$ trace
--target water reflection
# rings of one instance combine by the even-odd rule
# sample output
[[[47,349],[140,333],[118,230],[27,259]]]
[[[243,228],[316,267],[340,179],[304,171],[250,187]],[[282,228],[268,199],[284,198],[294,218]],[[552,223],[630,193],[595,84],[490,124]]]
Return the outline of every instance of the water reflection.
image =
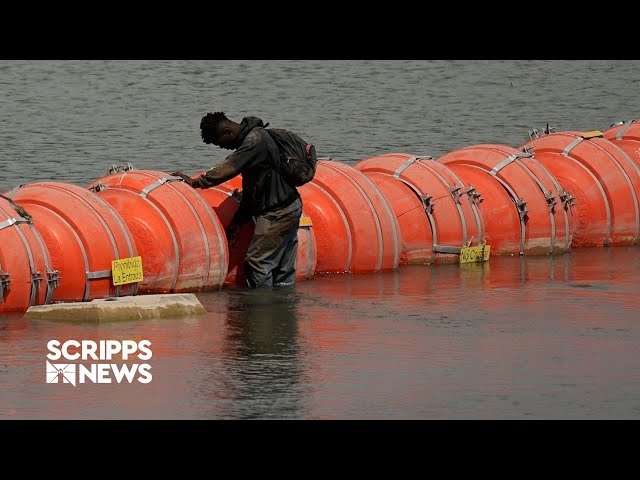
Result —
[[[319,275],[290,289],[253,291],[235,287],[198,295],[209,313],[201,317],[96,324],[29,321],[18,315],[0,317],[0,418],[317,419],[581,418],[639,418],[640,366],[638,315],[640,308],[640,249],[634,247],[580,249],[558,256],[493,257],[484,265],[403,266],[396,272],[351,275],[347,274]],[[52,339],[149,339],[152,343],[152,383],[69,386],[44,384],[44,361],[47,340]]]
[[[236,419],[271,418],[299,418],[304,416],[305,387],[302,382],[303,368],[298,340],[299,297],[294,287],[290,288],[249,290],[231,287],[226,294],[226,314],[220,355],[224,358],[210,372],[217,388],[216,396],[224,401],[222,411],[212,412],[217,416]]]

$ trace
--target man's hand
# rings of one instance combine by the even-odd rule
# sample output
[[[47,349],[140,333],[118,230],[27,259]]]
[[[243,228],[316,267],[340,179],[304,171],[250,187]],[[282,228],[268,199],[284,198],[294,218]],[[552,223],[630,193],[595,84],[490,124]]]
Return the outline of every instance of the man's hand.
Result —
[[[226,227],[225,231],[227,238],[229,247],[230,247],[235,243],[239,229],[240,226],[236,223],[232,222]]]
[[[177,171],[170,174],[173,176],[179,177],[183,179],[189,186],[193,186],[193,179],[187,175],[179,171]]]

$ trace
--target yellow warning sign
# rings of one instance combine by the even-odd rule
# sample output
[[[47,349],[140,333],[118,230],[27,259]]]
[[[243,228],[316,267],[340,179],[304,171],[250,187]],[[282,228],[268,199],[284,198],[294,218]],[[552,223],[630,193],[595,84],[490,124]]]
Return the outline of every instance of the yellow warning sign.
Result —
[[[143,281],[143,272],[141,255],[136,257],[131,257],[112,261],[112,279],[114,285],[121,285],[131,283],[139,282]]]
[[[488,261],[490,256],[490,245],[477,245],[479,246],[465,247],[461,248],[460,255],[460,264],[469,263],[479,263]]]

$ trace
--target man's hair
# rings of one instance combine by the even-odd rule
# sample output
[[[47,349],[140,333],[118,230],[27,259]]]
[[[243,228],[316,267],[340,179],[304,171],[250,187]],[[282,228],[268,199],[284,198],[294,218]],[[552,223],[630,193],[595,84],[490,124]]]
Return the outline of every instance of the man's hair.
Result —
[[[216,132],[220,123],[225,120],[229,120],[226,116],[224,112],[215,112],[213,113],[208,113],[202,117],[200,125],[201,133],[202,138],[203,142],[208,144],[213,143]]]

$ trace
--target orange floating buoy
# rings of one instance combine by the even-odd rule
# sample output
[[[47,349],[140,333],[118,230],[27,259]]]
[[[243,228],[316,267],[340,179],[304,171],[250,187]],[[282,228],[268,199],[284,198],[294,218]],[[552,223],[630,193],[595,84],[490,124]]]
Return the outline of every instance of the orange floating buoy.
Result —
[[[614,125],[603,132],[603,138],[615,144],[627,153],[635,164],[640,167],[640,120],[634,120]]]
[[[374,182],[384,195],[393,210],[398,222],[401,233],[402,242],[399,264],[430,264],[434,262],[433,237],[429,216],[431,212],[430,207],[425,200],[402,181],[393,181],[390,174],[377,171],[368,171],[365,164],[361,164],[362,160],[353,166],[361,170],[368,178]]]
[[[333,195],[319,185],[310,182],[298,188],[303,201],[303,208],[305,212],[312,219],[315,241],[317,246],[316,261],[316,272],[323,273],[344,273],[350,271],[353,260],[354,246],[350,224],[344,211]]]
[[[297,235],[298,239],[298,244],[296,262],[296,281],[302,281],[311,278],[315,273],[316,268],[317,248],[311,220],[304,212],[304,207]],[[226,182],[217,186],[206,189],[197,190],[207,203],[215,212],[226,230],[239,206],[239,189],[230,187]],[[229,249],[229,262],[228,271],[225,283],[230,284],[245,285],[244,264],[244,259],[254,231],[254,223],[250,221],[240,226],[235,243]]]
[[[514,206],[513,196],[503,181],[492,175],[483,168],[468,164],[451,162],[448,167],[464,180],[481,211],[484,227],[484,237],[491,250],[491,255],[519,255],[525,252],[525,226],[521,214],[522,210]]]
[[[577,132],[570,131],[547,134],[531,140],[521,146],[535,154],[536,159],[545,165],[553,174],[565,190],[574,196],[577,220],[573,243],[576,246],[620,246],[637,244],[640,225],[640,216],[637,189],[640,184],[640,174],[635,164],[624,151],[602,137],[602,132]]]
[[[59,272],[59,283],[52,296],[52,301],[73,302],[100,298],[135,295],[138,289],[137,283],[114,285],[112,281],[112,261],[137,256],[137,250],[129,230],[115,210],[91,191],[72,184],[57,182],[40,182],[20,186],[6,194],[29,213],[33,219],[33,224],[42,237],[51,261],[51,267]]]
[[[398,267],[402,240],[397,219],[385,197],[378,187],[360,171],[346,164],[330,160],[319,160],[314,180],[298,188],[313,224],[318,248],[317,271],[322,273],[335,272],[363,273],[394,270]],[[341,256],[344,263],[332,262]],[[337,254],[327,250],[337,249]]]
[[[11,312],[24,313],[30,306],[50,303],[58,281],[58,272],[52,268],[47,249],[41,236],[32,223],[32,219],[27,211],[7,198],[0,197],[0,313]]]
[[[528,255],[561,253],[570,249],[573,231],[573,223],[570,202],[566,201],[568,197],[552,174],[528,152],[523,152],[506,145],[494,144],[482,144],[462,148],[446,154],[439,158],[438,162],[443,163],[451,167],[455,164],[464,164],[481,168],[496,179],[508,191],[520,219],[521,245],[519,253]],[[494,228],[487,223],[487,230]]]
[[[407,263],[439,263],[459,261],[459,252],[462,247],[484,243],[484,227],[482,217],[473,197],[473,193],[453,171],[444,165],[433,161],[432,157],[422,157],[406,154],[387,154],[364,159],[356,163],[355,168],[366,174],[383,192],[390,202],[398,219],[403,241],[403,256],[407,259]],[[398,189],[402,188],[401,192],[393,192]]]
[[[184,183],[182,179],[159,171],[112,168],[109,174],[94,181],[88,187],[117,211],[130,229],[142,260],[144,281],[140,284],[140,293],[170,293],[207,291],[221,288],[226,278],[228,261],[228,250],[225,233],[220,221],[198,192]]]

